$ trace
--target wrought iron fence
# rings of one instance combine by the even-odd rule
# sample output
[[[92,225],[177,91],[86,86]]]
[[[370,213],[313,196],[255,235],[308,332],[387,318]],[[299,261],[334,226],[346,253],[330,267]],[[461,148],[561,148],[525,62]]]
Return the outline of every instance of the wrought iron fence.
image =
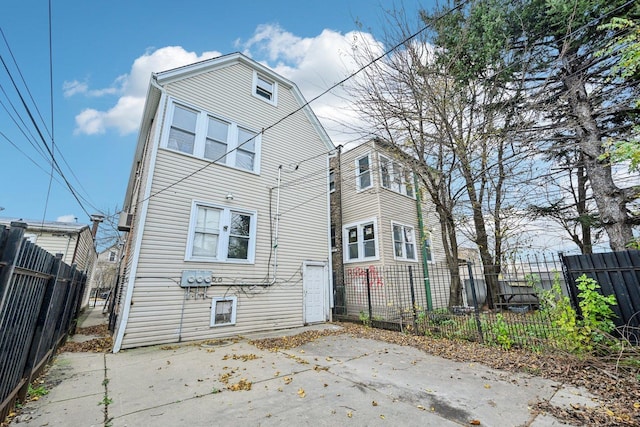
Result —
[[[55,256],[22,238],[27,224],[17,222],[13,222],[10,227],[0,226],[0,420],[4,418],[17,400],[24,400],[30,383],[38,374],[70,331],[74,328],[86,282],[86,274],[61,261],[62,255]]]
[[[540,303],[538,295],[543,290],[550,290],[555,282],[566,296],[568,291],[565,283],[560,260],[552,256],[539,256],[516,261],[496,267],[484,268],[480,265],[469,262],[452,268],[444,263],[430,263],[426,272],[416,264],[384,266],[375,265],[345,268],[344,285],[335,287],[335,314],[337,318],[357,320],[369,325],[414,333],[484,342],[491,342],[511,346],[543,347],[550,337],[556,334],[548,317],[537,309]],[[489,287],[492,282],[495,287],[492,293]]]

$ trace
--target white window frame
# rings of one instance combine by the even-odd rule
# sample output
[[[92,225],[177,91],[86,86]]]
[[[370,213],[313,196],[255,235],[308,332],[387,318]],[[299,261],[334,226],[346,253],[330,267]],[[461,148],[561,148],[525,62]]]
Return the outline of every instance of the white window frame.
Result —
[[[394,259],[398,260],[407,261],[418,261],[418,252],[419,248],[416,241],[415,230],[414,226],[401,223],[393,221],[391,221],[391,233],[393,248]],[[401,227],[402,239],[402,256],[397,256],[395,248],[396,243],[394,227]],[[414,257],[412,258],[407,257],[406,249],[405,232],[406,227],[411,229],[410,233],[411,237],[413,246],[413,253]]]
[[[185,257],[185,261],[198,261],[222,263],[251,264],[255,264],[255,253],[257,229],[257,211],[227,206],[201,201],[193,201],[191,211],[189,229]],[[193,255],[193,247],[197,222],[198,211],[200,207],[220,210],[220,227],[218,237],[217,257],[213,257],[197,256]],[[251,216],[251,221],[249,231],[249,239],[247,259],[242,259],[228,258],[228,254],[231,214],[236,213]]]
[[[212,300],[211,310],[210,325],[212,327],[232,326],[236,324],[237,306],[237,296],[226,296],[222,297],[213,297]],[[230,322],[222,323],[216,323],[216,306],[218,302],[232,301],[232,308]]]
[[[413,199],[415,199],[415,188],[413,188],[414,181],[413,178],[413,172],[398,162],[389,157],[379,153],[380,186],[391,191],[404,195]],[[390,166],[386,173],[388,177],[389,185],[385,185],[385,173],[383,167],[385,163]],[[411,192],[407,191],[410,187]]]
[[[371,154],[367,152],[367,154],[360,156],[355,159],[355,165],[356,187],[357,191],[362,191],[371,188],[373,185],[373,172],[371,160]],[[364,172],[360,172],[360,160],[367,157],[368,161],[368,170]],[[362,186],[362,177],[367,171],[369,175],[369,185],[365,187]]]
[[[373,217],[363,220],[343,225],[342,233],[343,239],[342,241],[343,245],[343,257],[344,263],[352,263],[366,261],[372,261],[379,260],[380,255],[379,248],[379,242],[380,238],[378,230],[377,221],[377,217]],[[363,239],[364,235],[363,230],[365,226],[371,224],[372,224],[374,229],[374,238],[375,256],[364,257],[364,241]],[[358,258],[349,258],[349,241],[348,230],[353,228],[357,228]]]
[[[252,91],[252,95],[262,101],[277,107],[278,93],[278,83],[273,79],[255,71],[254,70],[253,76]],[[270,99],[262,95],[258,94],[258,89],[260,85],[260,80],[265,82],[271,84],[272,90]],[[268,91],[265,90],[265,92],[270,92]]]
[[[329,172],[329,192],[331,193],[335,192],[336,188],[335,175],[335,171],[334,169],[330,169]]]
[[[207,161],[213,161],[217,159],[210,159],[205,157],[205,151],[209,118],[212,118],[224,122],[228,124],[227,139],[226,143],[227,147],[226,155],[215,163],[238,170],[256,174],[260,174],[261,144],[262,133],[243,124],[239,124],[227,118],[201,110],[187,103],[171,99],[168,104],[161,147],[184,155],[195,157]],[[174,148],[169,148],[169,137],[171,128],[173,124],[173,118],[177,106],[195,112],[197,116],[195,135],[194,148],[192,153],[185,152]],[[242,145],[246,141],[239,141],[239,129],[256,134],[254,141],[254,146],[253,169],[247,169],[237,165],[237,155],[238,149],[242,150]]]
[[[421,249],[421,251],[424,246],[425,253],[425,257],[427,262],[432,262],[433,260],[433,246],[432,233],[429,231],[425,231],[424,234],[424,241],[422,242]]]

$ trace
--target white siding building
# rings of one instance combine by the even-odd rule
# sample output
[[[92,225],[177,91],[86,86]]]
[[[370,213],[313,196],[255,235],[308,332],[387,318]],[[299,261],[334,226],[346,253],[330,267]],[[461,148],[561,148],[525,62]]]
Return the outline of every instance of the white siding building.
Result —
[[[116,325],[114,351],[137,346],[224,337],[250,332],[294,327],[329,320],[330,304],[329,215],[327,165],[332,143],[295,85],[267,68],[237,53],[152,75],[121,221],[121,229],[128,232],[124,252],[122,284],[116,295]]]

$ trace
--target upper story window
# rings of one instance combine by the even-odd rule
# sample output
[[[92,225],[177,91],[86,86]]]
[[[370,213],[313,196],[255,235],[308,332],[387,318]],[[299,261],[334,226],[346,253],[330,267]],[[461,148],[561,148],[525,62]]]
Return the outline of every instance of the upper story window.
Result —
[[[398,193],[414,198],[413,181],[413,175],[411,171],[404,167],[400,163],[392,161],[390,158],[379,154],[380,164],[380,174],[382,187],[386,188]]]
[[[277,83],[274,81],[254,71],[253,95],[257,97],[274,105],[278,104],[277,103]]]
[[[188,239],[186,259],[194,261],[204,261],[250,263],[254,263],[256,236],[256,213],[252,211],[236,209],[205,203],[194,202],[192,210],[190,228]]]
[[[109,260],[110,262],[114,262],[116,259],[116,252],[114,251],[110,251],[109,254]]]
[[[336,188],[335,177],[335,171],[332,169],[330,169],[329,174],[329,190],[330,192],[334,192]]]
[[[345,225],[343,231],[343,241],[345,246],[344,255],[345,262],[349,262],[369,260],[374,260],[378,259],[378,243],[376,219],[374,218],[355,223]]]
[[[259,160],[261,140],[261,135],[235,123],[176,103],[170,103],[168,115],[169,131],[164,146],[169,149],[178,151],[221,164],[259,174]]]
[[[395,223],[392,223],[392,230],[394,249],[394,258],[402,260],[416,260],[416,253],[415,236],[413,227],[408,226]]]
[[[357,190],[363,190],[372,187],[371,172],[371,168],[370,155],[368,154],[357,159],[356,160],[356,186]]]

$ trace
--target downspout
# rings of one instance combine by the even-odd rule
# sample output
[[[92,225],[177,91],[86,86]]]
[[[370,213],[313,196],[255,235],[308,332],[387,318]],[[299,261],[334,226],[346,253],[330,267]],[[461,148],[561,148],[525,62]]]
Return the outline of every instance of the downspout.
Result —
[[[426,249],[425,245],[426,237],[424,230],[424,223],[421,202],[421,192],[418,186],[418,181],[414,173],[414,185],[416,197],[416,202],[420,240],[421,254],[424,277],[424,282],[427,305],[427,310],[430,311],[433,309],[432,297],[430,287],[430,283],[428,265]]]

